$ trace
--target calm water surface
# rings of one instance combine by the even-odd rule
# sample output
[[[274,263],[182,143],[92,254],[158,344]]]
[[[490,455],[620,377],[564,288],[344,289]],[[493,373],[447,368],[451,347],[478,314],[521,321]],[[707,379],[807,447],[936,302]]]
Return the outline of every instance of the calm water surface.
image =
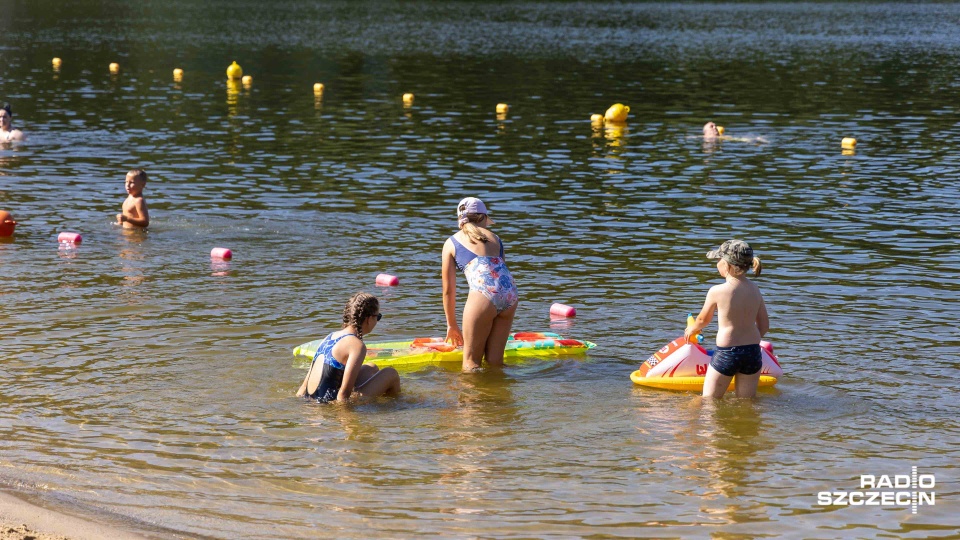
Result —
[[[0,476],[5,485],[157,535],[256,538],[455,536],[486,537],[932,537],[954,535],[958,525],[958,278],[960,7],[952,4],[659,4],[449,2],[353,3],[43,0],[3,2],[0,17],[1,98],[11,102],[27,143],[0,148],[0,205],[19,220],[15,241],[0,244],[4,319],[0,350]],[[348,407],[307,405],[292,397],[307,368],[289,350],[337,328],[342,303],[357,289],[378,293],[385,316],[372,339],[443,335],[439,249],[455,228],[454,204],[467,194],[482,197],[491,208],[522,294],[515,330],[554,331],[600,344],[588,357],[539,360],[511,366],[502,374],[463,375],[441,367],[402,372],[403,397]],[[730,399],[704,406],[695,395],[633,387],[628,375],[653,351],[677,335],[718,276],[703,252],[730,237],[747,238],[765,262],[760,283],[772,316],[770,334],[787,376],[753,402]],[[936,477],[936,507],[904,508],[817,506],[818,491],[858,490],[860,474],[909,474],[911,466]],[[147,169],[151,227],[146,233],[120,231],[110,224],[124,197],[122,176],[133,166]],[[587,119],[617,101],[632,107],[627,128],[594,130]],[[227,86],[223,71],[235,59],[255,78],[251,88]],[[732,139],[706,146],[697,136],[707,119],[725,126]],[[578,307],[577,319],[551,322],[547,309],[555,300]],[[84,234],[78,250],[58,250],[55,236],[66,229]],[[373,287],[378,272],[398,274],[401,287]],[[210,263],[213,246],[233,248],[233,262]],[[857,137],[856,153],[841,154],[840,138]],[[505,120],[492,112],[501,100],[512,106]],[[401,106],[404,91],[417,94],[413,107]],[[321,100],[311,94],[317,80],[327,85]],[[187,72],[180,84],[170,80],[174,66]]]

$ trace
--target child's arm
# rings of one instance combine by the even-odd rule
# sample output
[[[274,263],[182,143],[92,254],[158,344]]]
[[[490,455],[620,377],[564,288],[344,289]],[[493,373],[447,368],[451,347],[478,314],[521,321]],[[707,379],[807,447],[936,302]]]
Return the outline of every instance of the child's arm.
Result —
[[[693,325],[686,328],[684,336],[687,343],[693,343],[692,339],[704,328],[710,323],[717,305],[714,289],[712,286],[707,294],[703,308],[696,318]]]
[[[444,245],[442,253],[442,287],[443,307],[446,319],[447,329],[445,341],[457,346],[463,345],[463,340],[462,333],[456,320],[456,269],[454,263],[454,255],[455,251],[452,241],[447,240]]]
[[[351,346],[345,368],[341,386],[338,395],[337,400],[341,402],[348,401],[352,393],[366,354],[366,346],[361,341],[359,347]]]
[[[305,395],[308,387],[308,382],[311,374],[316,363],[316,360],[314,360],[309,369],[301,385],[296,394],[297,397],[301,397]]]
[[[769,320],[768,313],[761,295],[760,301],[760,305],[757,316],[756,321],[756,325],[762,338],[768,331],[769,329]]]
[[[124,222],[128,222],[138,227],[147,227],[149,224],[149,217],[146,203],[144,197],[140,197],[134,200],[134,208],[139,218],[133,217],[129,215],[125,211],[118,217],[120,223]]]
[[[310,373],[310,371],[309,370],[296,394],[296,397],[302,397],[305,395],[308,381]]]

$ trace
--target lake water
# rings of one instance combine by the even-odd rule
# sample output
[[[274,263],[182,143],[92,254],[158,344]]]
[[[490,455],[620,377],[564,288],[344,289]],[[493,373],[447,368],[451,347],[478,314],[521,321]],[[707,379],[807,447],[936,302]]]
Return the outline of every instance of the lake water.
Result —
[[[159,537],[281,538],[440,537],[930,537],[954,535],[958,527],[958,369],[960,165],[957,93],[960,86],[960,6],[954,4],[481,2],[328,2],[4,1],[0,21],[1,90],[28,142],[0,148],[0,205],[19,220],[15,241],[0,244],[4,316],[0,350],[0,480],[43,503],[89,513]],[[436,367],[402,371],[403,397],[350,407],[308,405],[293,397],[307,366],[290,349],[336,329],[344,301],[357,289],[377,293],[385,316],[370,339],[443,335],[439,255],[444,239],[455,230],[455,203],[471,194],[487,201],[522,295],[514,330],[553,331],[599,344],[588,356],[531,361],[479,376]],[[771,339],[786,373],[780,384],[755,399],[703,404],[696,395],[635,387],[628,376],[651,353],[678,335],[718,275],[703,253],[734,236],[749,240],[765,263],[759,282],[771,314]],[[861,475],[910,475],[912,467],[936,477],[935,507],[818,506],[819,491],[858,491]],[[124,199],[123,174],[135,166],[148,170],[149,233],[123,232],[110,224]],[[627,127],[594,130],[588,118],[619,101],[632,107]],[[236,59],[255,80],[249,88],[227,85],[223,70]],[[726,127],[730,140],[706,145],[697,135],[708,119]],[[576,319],[551,322],[548,311],[554,301],[578,307]],[[76,250],[59,250],[60,231],[80,231],[84,241]],[[229,264],[209,261],[215,245],[234,249]],[[374,287],[379,272],[399,275],[399,288]],[[842,137],[858,138],[855,153],[841,153]],[[493,113],[498,101],[512,106],[505,120]],[[311,92],[315,81],[327,85],[321,100]],[[400,102],[405,91],[417,95],[411,108]]]

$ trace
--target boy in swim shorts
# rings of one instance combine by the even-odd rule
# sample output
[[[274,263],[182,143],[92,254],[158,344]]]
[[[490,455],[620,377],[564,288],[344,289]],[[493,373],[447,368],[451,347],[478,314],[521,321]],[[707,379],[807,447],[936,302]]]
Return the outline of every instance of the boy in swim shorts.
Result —
[[[688,343],[711,321],[715,310],[718,314],[717,349],[711,361],[704,381],[703,396],[721,398],[729,386],[731,379],[735,379],[735,392],[738,397],[754,397],[759,383],[762,362],[759,342],[769,328],[768,312],[758,286],[746,277],[746,272],[752,268],[758,277],[762,270],[761,260],[754,256],[753,249],[743,240],[728,240],[717,249],[706,253],[709,259],[718,259],[717,269],[726,282],[711,287],[707,294],[704,306],[692,325],[684,331]]]

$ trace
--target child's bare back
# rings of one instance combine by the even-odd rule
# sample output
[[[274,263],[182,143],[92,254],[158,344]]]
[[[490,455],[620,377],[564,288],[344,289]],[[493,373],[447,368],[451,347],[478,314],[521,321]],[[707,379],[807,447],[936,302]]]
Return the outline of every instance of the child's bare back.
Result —
[[[707,296],[707,301],[715,303],[717,310],[718,330],[716,336],[716,345],[722,347],[727,347],[759,343],[762,336],[757,324],[758,317],[760,310],[764,308],[763,299],[758,286],[744,276],[734,277],[728,274],[724,283],[711,287]]]

